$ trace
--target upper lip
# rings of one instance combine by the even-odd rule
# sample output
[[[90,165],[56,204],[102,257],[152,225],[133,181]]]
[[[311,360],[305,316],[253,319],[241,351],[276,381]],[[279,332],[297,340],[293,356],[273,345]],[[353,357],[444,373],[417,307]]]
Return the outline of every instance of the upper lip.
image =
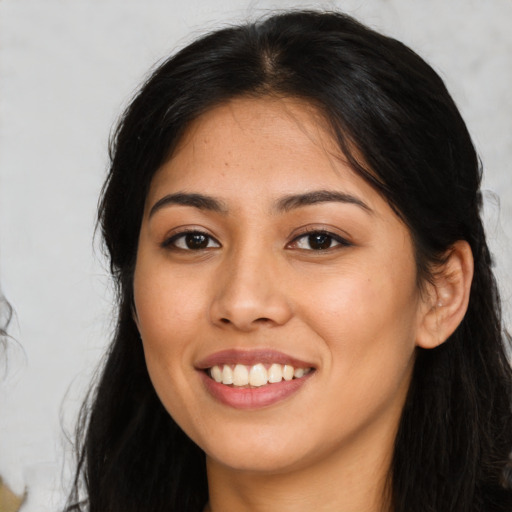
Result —
[[[232,365],[241,364],[251,366],[259,363],[266,364],[271,364],[275,363],[284,365],[288,364],[296,368],[314,368],[314,364],[293,357],[281,352],[269,349],[244,350],[234,349],[228,349],[222,351],[216,352],[208,356],[196,363],[196,368],[200,370],[205,370],[217,365]]]

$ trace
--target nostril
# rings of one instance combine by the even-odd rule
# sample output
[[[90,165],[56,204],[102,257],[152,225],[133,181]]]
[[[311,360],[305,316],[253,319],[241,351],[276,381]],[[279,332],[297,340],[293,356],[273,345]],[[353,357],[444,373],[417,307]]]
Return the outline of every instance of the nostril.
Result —
[[[270,322],[272,321],[268,318],[264,317],[261,317],[256,319],[255,318],[254,323],[257,323],[264,324]],[[224,324],[231,324],[232,322],[227,318],[221,318],[220,321],[221,322]]]
[[[258,318],[254,321],[258,323],[264,323],[262,324],[267,323],[272,321],[268,318],[262,317],[260,318]]]

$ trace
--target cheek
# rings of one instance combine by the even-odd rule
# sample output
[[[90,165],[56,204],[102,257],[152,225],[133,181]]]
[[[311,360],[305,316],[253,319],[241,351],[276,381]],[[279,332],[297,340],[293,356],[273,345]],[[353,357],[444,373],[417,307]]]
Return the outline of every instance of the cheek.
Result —
[[[385,267],[382,272],[382,265],[368,265],[361,271],[359,267],[348,268],[334,276],[324,279],[311,280],[297,296],[303,297],[301,305],[301,314],[308,324],[325,342],[330,352],[333,369],[344,375],[364,372],[373,379],[375,372],[390,367],[390,374],[409,364],[414,347],[418,305],[418,294],[415,283],[415,271],[414,262],[403,261],[403,265]],[[403,271],[397,272],[397,267]]]
[[[165,265],[154,264],[149,266],[138,262],[134,278],[134,297],[139,327],[143,339],[149,339],[154,340],[153,346],[163,345],[159,349],[174,348],[195,331],[203,318],[205,313],[205,304],[204,283],[196,282],[190,275],[185,278],[178,273],[169,271]]]
[[[193,403],[195,395],[192,383],[196,379],[195,370],[190,363],[194,358],[194,352],[198,346],[190,341],[205,339],[199,327],[204,316],[204,306],[201,301],[201,297],[204,293],[204,287],[185,285],[179,278],[179,274],[171,274],[163,265],[160,269],[157,263],[147,266],[138,263],[134,278],[134,296],[140,334],[143,341],[144,352],[149,375],[156,392],[167,411],[180,426],[193,437],[196,430],[195,412],[186,405]]]
[[[190,384],[194,377],[195,370],[190,363],[194,358],[194,352],[205,337],[200,331],[204,314],[204,288],[197,283],[191,283],[189,278],[186,285],[177,273],[170,272],[166,265],[154,260],[147,266],[142,257],[137,263],[134,279],[134,298],[138,325],[143,343],[145,357],[150,377],[157,393],[167,410],[177,419],[174,413],[183,409],[183,405],[191,396]],[[192,343],[195,339],[198,343]]]
[[[325,387],[332,390],[332,400],[326,402],[321,417],[332,418],[333,403],[343,417],[342,423],[348,428],[360,429],[384,414],[399,416],[409,385],[414,360],[415,346],[414,342],[415,332],[416,295],[414,287],[398,291],[392,278],[377,279],[372,276],[361,277],[352,274],[331,287],[319,287],[323,292],[318,300],[312,300],[309,307],[303,310],[308,312],[307,323],[323,340],[328,351],[328,369]]]

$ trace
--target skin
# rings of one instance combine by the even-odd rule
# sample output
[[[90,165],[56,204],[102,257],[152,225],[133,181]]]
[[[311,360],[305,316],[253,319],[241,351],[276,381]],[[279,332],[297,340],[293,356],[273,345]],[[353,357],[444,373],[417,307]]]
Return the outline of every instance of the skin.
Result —
[[[157,172],[151,184],[141,228],[134,279],[135,317],[140,331],[150,376],[162,403],[180,426],[206,452],[211,512],[236,511],[381,511],[389,508],[384,497],[393,444],[411,376],[416,345],[442,343],[446,332],[439,332],[439,315],[432,319],[437,297],[418,291],[412,239],[406,227],[379,194],[349,168],[315,110],[296,99],[234,99],[207,112],[190,126],[175,153]],[[208,393],[197,366],[199,360],[224,349],[272,349],[309,363],[316,370],[296,393],[270,406],[244,411],[222,404]],[[284,197],[320,190],[349,195],[365,205],[331,200],[279,209]],[[221,211],[195,206],[169,203],[154,207],[165,196],[178,193],[198,193],[218,199]],[[205,249],[188,250],[182,232],[199,231],[209,236]],[[313,250],[307,235],[310,230],[332,233],[330,248]],[[453,287],[450,280],[445,299]]]

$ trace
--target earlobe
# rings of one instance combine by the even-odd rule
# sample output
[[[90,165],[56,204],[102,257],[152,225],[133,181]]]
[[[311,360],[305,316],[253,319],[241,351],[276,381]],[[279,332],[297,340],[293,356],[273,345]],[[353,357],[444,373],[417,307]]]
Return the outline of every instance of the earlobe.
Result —
[[[455,243],[447,253],[444,263],[438,268],[434,270],[433,280],[428,296],[424,299],[421,323],[417,333],[416,345],[423,348],[429,349],[437,347],[448,339],[464,318],[468,306],[474,267],[473,256],[468,242],[461,240]]]

